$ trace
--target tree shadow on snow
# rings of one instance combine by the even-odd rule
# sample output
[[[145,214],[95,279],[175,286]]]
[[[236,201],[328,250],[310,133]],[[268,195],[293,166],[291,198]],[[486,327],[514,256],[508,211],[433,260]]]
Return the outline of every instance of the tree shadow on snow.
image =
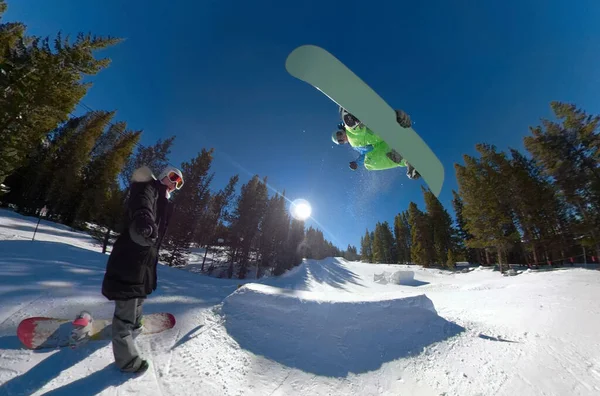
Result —
[[[332,261],[326,262],[319,262],[315,261],[307,262],[307,268],[314,280],[320,283],[324,283],[337,288],[345,289],[344,285],[349,283],[361,286],[365,286],[358,282],[360,278],[357,274],[350,270],[336,259],[329,259]]]
[[[267,307],[253,305],[252,309],[246,309],[244,302],[224,306],[225,326],[228,332],[244,349],[284,365],[317,375],[342,378],[351,373],[359,374],[379,369],[384,363],[419,354],[427,346],[460,334],[464,328],[439,316],[435,311],[431,302],[423,295],[416,298],[385,301],[338,302],[332,303],[305,300],[297,304],[287,301],[278,306],[269,303]]]
[[[309,290],[312,281],[323,284],[326,284],[339,289],[347,290],[345,286],[348,284],[354,284],[360,286],[365,286],[359,282],[360,277],[345,265],[336,259],[328,259],[324,260],[305,260],[301,267],[293,269],[289,272],[280,277],[269,278],[259,283],[294,290]]]
[[[18,376],[11,379],[0,386],[0,394],[13,395],[18,395],[33,394],[44,386],[53,379],[59,376],[62,371],[66,370],[87,358],[97,350],[105,346],[107,342],[101,342],[97,341],[86,345],[80,348],[73,350],[67,347],[56,350],[40,351],[38,353],[54,353],[44,359],[26,372]],[[82,394],[91,394],[86,391]]]

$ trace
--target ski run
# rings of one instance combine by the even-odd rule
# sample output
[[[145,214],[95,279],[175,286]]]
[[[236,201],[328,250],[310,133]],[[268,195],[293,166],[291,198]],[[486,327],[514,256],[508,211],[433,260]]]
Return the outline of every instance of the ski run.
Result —
[[[600,271],[579,266],[544,272],[525,271],[516,276],[501,276],[499,272],[479,266],[466,274],[404,265],[365,264],[332,257],[321,261],[308,260],[282,276],[258,280],[220,279],[160,265],[158,289],[146,301],[143,313],[172,312],[178,320],[174,329],[137,338],[143,356],[150,360],[150,369],[140,377],[127,376],[115,369],[110,341],[91,342],[74,351],[68,348],[34,351],[23,348],[16,336],[17,324],[28,316],[72,317],[86,309],[97,318],[111,318],[114,305],[99,293],[107,258],[92,237],[43,220],[31,241],[38,219],[24,217],[7,210],[0,210],[0,395],[275,395],[511,395],[600,395]]]

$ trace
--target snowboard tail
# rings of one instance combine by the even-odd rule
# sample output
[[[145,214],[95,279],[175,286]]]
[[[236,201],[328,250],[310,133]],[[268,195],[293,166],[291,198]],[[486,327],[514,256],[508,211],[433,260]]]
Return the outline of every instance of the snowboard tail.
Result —
[[[412,127],[404,128],[398,124],[395,110],[390,107],[381,97],[341,62],[331,54],[322,48],[312,45],[303,45],[291,52],[286,61],[286,69],[293,76],[311,85],[337,104],[355,116],[384,140],[416,169],[428,185],[436,197],[440,194],[444,179],[444,169],[442,163],[428,146]]]
[[[71,345],[71,335],[74,327],[73,320],[69,319],[45,317],[33,317],[22,320],[17,329],[17,335],[22,344],[27,348],[36,350],[41,349],[48,349],[60,347],[65,347]],[[142,316],[142,335],[159,333],[174,327],[176,323],[175,317],[169,313],[153,313]],[[94,319],[91,323],[89,337],[86,341],[110,340],[112,337],[112,319]]]

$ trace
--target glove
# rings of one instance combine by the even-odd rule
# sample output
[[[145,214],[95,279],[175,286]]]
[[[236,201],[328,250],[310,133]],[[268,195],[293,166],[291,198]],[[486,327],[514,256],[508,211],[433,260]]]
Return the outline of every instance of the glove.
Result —
[[[155,224],[148,214],[142,214],[135,217],[134,222],[135,229],[138,234],[145,238],[151,239],[152,240],[156,239],[158,235],[157,228]]]
[[[358,168],[358,164],[354,161],[350,162],[349,166],[352,170],[356,170]]]

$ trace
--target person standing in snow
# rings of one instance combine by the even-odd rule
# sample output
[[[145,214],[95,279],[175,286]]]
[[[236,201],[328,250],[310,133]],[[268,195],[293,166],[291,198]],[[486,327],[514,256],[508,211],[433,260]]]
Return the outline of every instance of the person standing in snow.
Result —
[[[173,204],[169,200],[171,193],[183,187],[183,176],[180,170],[170,166],[166,167],[156,179],[149,168],[144,166],[136,170],[133,175],[124,223],[124,229],[116,241],[107,263],[106,271],[102,285],[102,294],[111,301],[115,301],[115,308],[112,326],[112,345],[116,365],[124,372],[142,373],[148,369],[148,362],[139,356],[134,339],[141,331],[142,306],[145,298],[157,288],[157,275],[158,253],[173,211]]]
[[[360,164],[370,171],[375,170],[383,170],[398,167],[407,167],[407,177],[411,179],[416,179],[420,178],[420,174],[395,150],[391,148],[388,144],[365,125],[360,122],[356,117],[342,108],[340,108],[340,115],[343,121],[338,126],[338,130],[332,134],[332,141],[338,145],[349,143],[354,149],[360,153],[359,157],[350,163],[350,168],[355,171]],[[396,110],[397,121],[403,127],[407,128],[411,126],[411,121],[409,116],[402,110]]]

